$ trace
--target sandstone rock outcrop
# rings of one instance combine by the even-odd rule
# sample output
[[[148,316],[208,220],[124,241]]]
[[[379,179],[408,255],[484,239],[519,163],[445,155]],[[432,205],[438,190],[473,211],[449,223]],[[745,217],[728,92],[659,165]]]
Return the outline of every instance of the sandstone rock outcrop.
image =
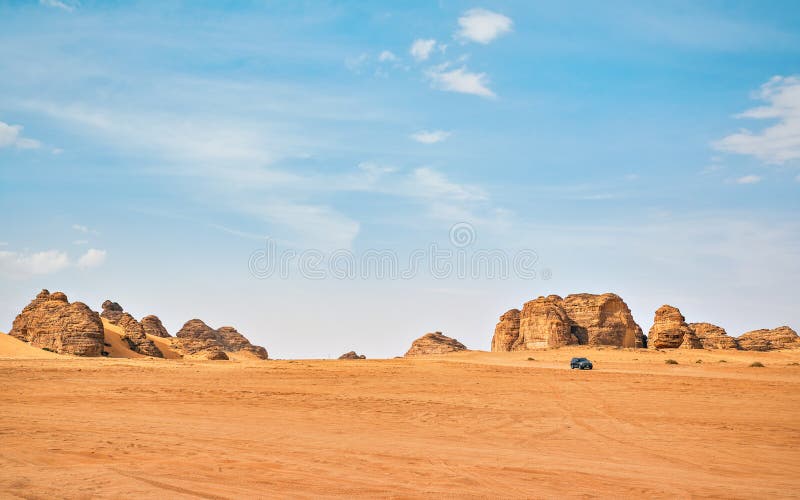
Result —
[[[357,354],[355,351],[350,351],[346,353],[341,355],[338,359],[341,360],[355,360],[366,359],[366,356]]]
[[[103,351],[104,341],[103,326],[99,314],[80,302],[69,303],[67,296],[60,292],[50,294],[48,290],[42,290],[37,296],[15,319],[9,334],[34,346],[62,354],[69,354],[81,356],[100,356]]]
[[[101,304],[102,310],[100,316],[116,326],[123,313],[123,308],[119,303],[110,301],[111,300],[106,300]]]
[[[149,335],[165,338],[171,337],[159,318],[154,315],[149,315],[141,318],[141,323],[145,333]]]
[[[494,335],[492,341],[491,349],[493,352],[504,351],[511,351],[512,347],[519,337],[520,321],[520,309],[512,309],[500,316],[498,324],[496,326]]]
[[[578,340],[572,333],[572,323],[563,307],[563,301],[559,296],[552,295],[547,297],[540,297],[524,304],[520,317],[519,335],[510,350],[525,350],[552,347],[556,347],[573,344],[578,344]]]
[[[800,338],[795,330],[787,326],[783,326],[773,329],[761,329],[747,332],[739,336],[737,340],[741,349],[753,351],[764,351],[780,349],[796,349],[800,348]]]
[[[556,295],[540,297],[525,304],[521,312],[514,308],[501,316],[492,341],[492,351],[506,351],[553,347],[576,344],[587,345],[606,345],[624,347],[646,347],[646,341],[641,328],[636,324],[628,307],[620,297],[613,293],[599,294],[572,294],[563,299]]]
[[[175,345],[188,354],[202,356],[208,359],[230,359],[225,352],[247,352],[261,359],[268,359],[268,354],[265,348],[253,345],[233,327],[223,327],[217,330],[210,327],[197,318],[186,322],[180,330],[176,333],[177,341]]]
[[[688,325],[694,332],[703,349],[739,349],[738,344],[735,338],[729,336],[725,330],[719,326],[708,323],[700,322],[702,323],[689,323]]]
[[[116,324],[123,329],[122,341],[123,339],[133,351],[147,356],[163,358],[163,354],[150,339],[147,338],[143,326],[133,316],[126,312],[122,312]]]
[[[417,339],[413,342],[410,348],[405,355],[407,357],[436,354],[442,354],[466,350],[466,346],[454,339],[444,335],[440,332],[428,333]]]
[[[649,332],[648,337],[648,347],[653,349],[668,348],[702,348],[702,345],[695,335],[694,331],[689,327],[679,309],[669,305],[663,305],[655,313],[654,323]]]

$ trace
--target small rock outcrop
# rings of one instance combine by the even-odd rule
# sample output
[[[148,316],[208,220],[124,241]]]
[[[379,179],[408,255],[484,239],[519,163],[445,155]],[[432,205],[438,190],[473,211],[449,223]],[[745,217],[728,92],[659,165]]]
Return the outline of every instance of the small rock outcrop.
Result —
[[[186,322],[176,334],[177,339],[176,346],[188,354],[202,356],[208,359],[230,359],[225,352],[248,352],[261,359],[268,359],[268,354],[265,348],[253,345],[233,327],[223,327],[217,330],[213,329],[199,319],[193,319]]]
[[[520,321],[520,309],[512,309],[500,316],[498,324],[496,326],[494,335],[492,339],[491,351],[495,352],[510,351],[519,337]]]
[[[693,331],[704,349],[739,349],[736,339],[728,335],[726,331],[721,327],[708,323],[700,322],[702,323],[689,323],[688,325]]]
[[[663,305],[655,313],[654,323],[649,332],[648,337],[648,347],[652,349],[669,348],[702,348],[702,345],[695,335],[694,331],[689,327],[679,309],[669,305]]]
[[[597,295],[593,294],[575,294],[562,298],[556,295],[541,297],[526,303],[521,312],[514,308],[501,316],[492,341],[492,351],[507,351],[554,347],[577,344],[598,346],[605,345],[624,347],[646,347],[646,341],[641,329],[632,316],[630,309],[618,295],[611,293]]]
[[[357,360],[366,359],[366,356],[357,354],[355,351],[350,351],[346,353],[341,355],[338,359],[341,360]]]
[[[122,307],[119,303],[110,300],[106,300],[101,304],[102,310],[100,316],[108,321],[116,326],[122,315],[124,311]]]
[[[144,330],[145,334],[165,338],[170,338],[171,336],[163,325],[161,321],[157,316],[153,315],[149,315],[141,318],[141,323]]]
[[[69,303],[67,296],[60,292],[51,293],[47,290],[42,290],[32,302],[27,305],[15,319],[9,334],[34,346],[62,354],[68,354],[82,356],[100,356],[103,351],[104,341],[103,325],[98,313],[90,309],[86,304],[79,302]]]
[[[413,342],[410,348],[405,355],[407,357],[419,356],[423,355],[442,354],[466,350],[466,346],[454,339],[444,335],[440,332],[428,333],[417,339]]]
[[[782,326],[774,329],[761,329],[747,332],[739,336],[737,340],[740,348],[744,350],[755,351],[766,351],[780,349],[796,349],[800,348],[800,338],[795,330],[787,326]]]
[[[123,329],[123,333],[122,338],[134,352],[148,356],[163,358],[163,354],[156,346],[153,341],[147,338],[143,326],[133,316],[126,312],[123,312],[115,324]]]

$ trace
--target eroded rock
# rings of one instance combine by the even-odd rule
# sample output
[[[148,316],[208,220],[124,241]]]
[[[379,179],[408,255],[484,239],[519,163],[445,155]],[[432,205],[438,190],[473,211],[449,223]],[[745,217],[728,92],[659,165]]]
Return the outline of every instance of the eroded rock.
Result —
[[[699,323],[689,323],[688,325],[693,331],[704,349],[738,349],[738,344],[735,338],[729,336],[723,328],[709,323],[701,322]]]
[[[410,348],[404,356],[408,357],[425,355],[442,354],[466,350],[466,346],[454,339],[444,335],[440,332],[428,333],[417,339],[413,342]]]
[[[761,329],[747,332],[739,336],[737,340],[741,349],[753,351],[765,351],[781,349],[796,349],[800,348],[800,339],[796,331],[787,326],[783,326],[773,329]]]
[[[663,305],[655,313],[654,323],[649,332],[648,337],[648,347],[653,349],[668,348],[702,348],[702,344],[697,338],[693,330],[689,327],[679,309],[669,305]]]

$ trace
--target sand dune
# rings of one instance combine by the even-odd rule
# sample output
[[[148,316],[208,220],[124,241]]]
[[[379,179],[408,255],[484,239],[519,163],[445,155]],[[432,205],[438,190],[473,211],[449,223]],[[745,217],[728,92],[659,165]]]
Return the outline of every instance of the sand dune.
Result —
[[[431,358],[347,361],[322,360],[220,362],[187,360],[156,363],[140,359],[0,360],[0,489],[6,497],[115,497],[226,498],[246,496],[465,497],[559,497],[563,496],[640,497],[793,497],[800,491],[800,419],[800,366],[800,351],[767,353],[594,350],[572,348],[547,351],[503,353],[468,352]],[[565,364],[573,355],[588,355],[597,366],[593,372],[570,371]],[[663,364],[668,357],[678,360],[678,365]],[[756,359],[767,368],[748,367]]]
[[[0,358],[23,359],[51,359],[61,357],[57,354],[34,347],[29,344],[7,334],[0,332]]]

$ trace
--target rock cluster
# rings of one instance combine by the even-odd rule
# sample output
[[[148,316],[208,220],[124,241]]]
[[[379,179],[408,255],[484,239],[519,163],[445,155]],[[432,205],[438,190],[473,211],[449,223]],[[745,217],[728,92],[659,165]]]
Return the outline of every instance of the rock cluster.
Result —
[[[142,318],[141,323],[145,333],[148,335],[165,338],[171,337],[159,318],[154,315],[149,315]]]
[[[729,336],[723,328],[709,323],[689,323],[688,325],[693,331],[704,349],[738,349],[739,347],[736,339]]]
[[[213,329],[199,319],[193,319],[186,322],[176,334],[176,346],[187,354],[201,356],[207,359],[221,360],[230,359],[225,352],[248,352],[261,359],[268,359],[268,354],[265,348],[253,345],[233,327],[223,327],[217,330]]]
[[[765,351],[779,349],[795,349],[800,348],[800,338],[797,333],[791,328],[787,326],[782,326],[774,329],[761,329],[747,332],[738,337],[738,343],[741,349],[755,351]]]
[[[120,304],[109,300],[105,300],[101,305],[102,309],[100,316],[108,321],[113,324],[116,325],[122,316],[124,310]]]
[[[432,333],[428,333],[417,339],[413,342],[410,348],[405,355],[407,357],[436,354],[442,354],[466,350],[466,346],[454,339],[444,335],[439,331]]]
[[[572,345],[607,345],[625,347],[645,347],[646,340],[639,325],[635,322],[628,307],[620,297],[613,293],[599,294],[575,294],[562,298],[556,295],[540,297],[524,304],[522,311],[511,309],[501,316],[492,341],[492,351],[511,351]]]
[[[133,316],[126,312],[123,312],[117,321],[116,325],[123,329],[123,334],[121,337],[134,352],[148,356],[162,358],[163,354],[156,346],[153,341],[147,338],[143,326]]]
[[[341,360],[355,360],[366,359],[366,356],[357,354],[355,351],[350,351],[346,353],[341,355],[338,359]]]
[[[696,336],[694,331],[687,324],[684,317],[677,308],[669,305],[663,305],[656,311],[653,325],[648,334],[648,347],[652,349],[671,348],[702,348],[702,344]]]
[[[42,290],[32,302],[26,306],[15,319],[9,334],[34,346],[62,354],[69,354],[81,356],[99,356],[103,353],[104,335],[102,322],[98,314],[83,303],[79,302],[69,303],[67,296],[60,292],[50,294],[48,290]]]

